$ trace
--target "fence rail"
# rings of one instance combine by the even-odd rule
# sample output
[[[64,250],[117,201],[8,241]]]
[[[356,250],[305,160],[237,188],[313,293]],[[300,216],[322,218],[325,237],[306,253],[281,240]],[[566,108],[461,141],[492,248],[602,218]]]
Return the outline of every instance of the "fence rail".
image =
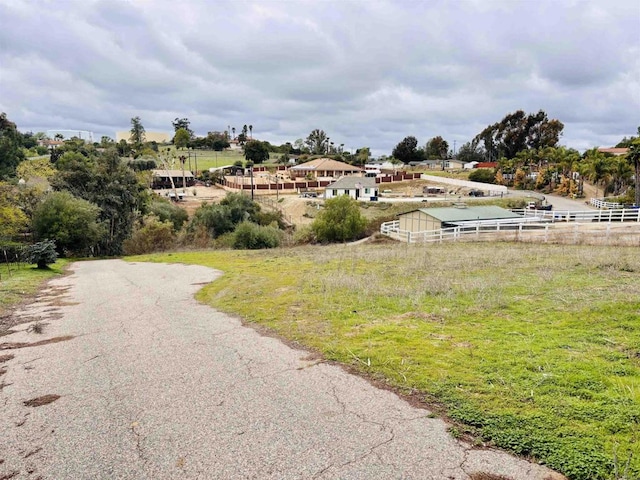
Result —
[[[620,203],[616,202],[607,202],[606,199],[591,198],[590,200],[590,204],[595,207],[601,209],[619,209],[623,207],[624,206]]]
[[[482,222],[430,231],[412,232],[399,229],[399,220],[386,222],[381,225],[381,233],[392,238],[408,243],[441,243],[447,241],[494,241],[498,240],[507,241],[534,242],[570,244],[593,244],[640,245],[640,226],[637,222],[631,223],[604,221],[596,223],[575,222],[569,223],[538,222],[518,223],[492,223]]]
[[[619,209],[599,210],[573,211],[554,210],[556,211],[533,210],[527,209],[515,209],[514,212],[527,217],[534,217],[538,218],[542,221],[554,223],[557,222],[621,222],[640,222],[640,209],[634,208],[617,208]]]

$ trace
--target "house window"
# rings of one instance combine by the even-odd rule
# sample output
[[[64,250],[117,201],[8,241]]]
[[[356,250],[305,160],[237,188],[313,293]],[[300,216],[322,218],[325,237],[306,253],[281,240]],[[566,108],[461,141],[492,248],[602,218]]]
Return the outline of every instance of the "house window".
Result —
[[[338,191],[339,190],[335,189],[333,191],[333,196],[337,196],[338,195]]]
[[[369,188],[365,188],[365,194],[369,194],[370,193],[370,189]]]

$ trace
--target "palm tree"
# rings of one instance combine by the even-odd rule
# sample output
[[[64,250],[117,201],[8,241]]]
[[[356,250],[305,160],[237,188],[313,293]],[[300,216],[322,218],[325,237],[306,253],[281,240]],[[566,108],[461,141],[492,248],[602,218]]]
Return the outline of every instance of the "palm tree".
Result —
[[[632,143],[626,156],[628,162],[634,167],[635,201],[635,206],[640,206],[640,126],[638,129],[638,137],[634,139]]]
[[[593,183],[596,188],[596,197],[598,197],[598,187],[601,183],[603,186],[603,196],[606,189],[606,185],[609,181],[611,177],[611,169],[612,165],[611,158],[606,157],[602,152],[599,152],[597,148],[595,148],[586,152],[585,159],[586,160],[585,171],[586,177]]]
[[[252,135],[253,125],[249,125],[250,137],[252,140]]]

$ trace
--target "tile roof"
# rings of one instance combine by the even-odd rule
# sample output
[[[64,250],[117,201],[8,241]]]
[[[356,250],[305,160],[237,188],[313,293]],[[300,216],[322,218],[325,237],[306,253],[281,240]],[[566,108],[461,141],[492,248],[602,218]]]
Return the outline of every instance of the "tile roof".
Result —
[[[290,168],[293,170],[316,171],[362,171],[362,168],[328,158],[318,158]]]

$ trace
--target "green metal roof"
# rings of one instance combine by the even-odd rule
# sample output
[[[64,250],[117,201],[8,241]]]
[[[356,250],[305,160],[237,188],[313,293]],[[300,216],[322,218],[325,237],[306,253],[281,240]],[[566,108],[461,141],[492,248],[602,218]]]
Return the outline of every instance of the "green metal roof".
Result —
[[[463,221],[486,220],[517,218],[521,218],[521,216],[506,209],[495,206],[470,206],[462,208],[452,207],[430,208],[423,208],[417,210],[442,222],[456,222]]]

